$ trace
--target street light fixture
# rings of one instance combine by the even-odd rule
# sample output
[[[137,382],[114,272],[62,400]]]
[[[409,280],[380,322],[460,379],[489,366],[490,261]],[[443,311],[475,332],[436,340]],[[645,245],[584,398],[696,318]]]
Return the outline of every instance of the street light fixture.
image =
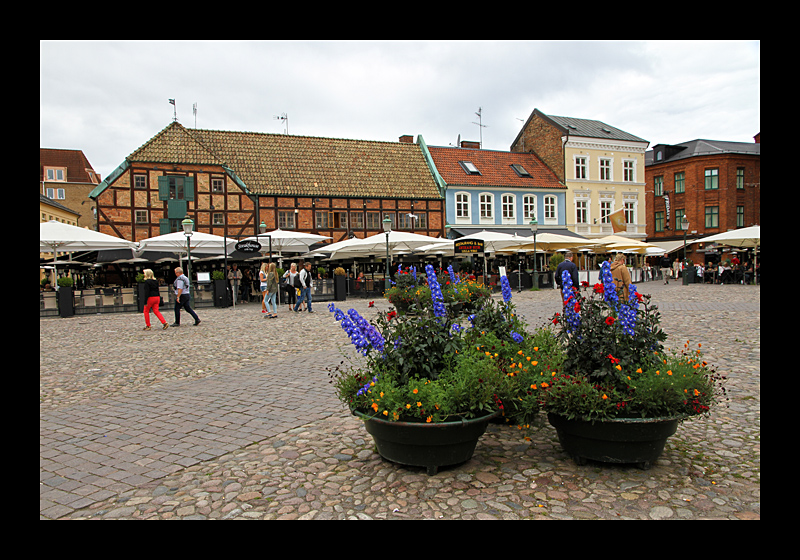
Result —
[[[181,223],[185,237],[186,235],[187,253],[187,269],[190,287],[191,285],[191,257],[190,240],[193,233],[192,229],[193,229],[194,222],[187,216]],[[189,289],[190,301],[191,305],[193,302],[194,290]]]
[[[386,235],[386,252],[385,285],[385,290],[390,289],[390,281],[389,272],[390,268],[389,255],[389,235],[392,230],[392,221],[387,213],[384,219],[382,222],[384,231]]]
[[[537,265],[536,242],[536,237],[538,229],[538,223],[534,215],[529,225],[534,239],[534,256],[533,279],[533,285],[534,289],[538,289],[538,272]]]

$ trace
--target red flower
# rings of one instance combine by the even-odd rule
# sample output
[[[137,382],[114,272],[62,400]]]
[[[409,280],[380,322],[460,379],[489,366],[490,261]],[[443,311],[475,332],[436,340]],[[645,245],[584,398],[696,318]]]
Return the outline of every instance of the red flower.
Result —
[[[612,364],[616,364],[619,363],[620,360],[615,358],[610,354],[606,356],[611,360]]]
[[[604,288],[602,284],[598,283],[596,283],[593,287],[594,293],[600,294],[604,293]]]
[[[370,301],[368,305],[368,307],[374,307],[374,301]]]
[[[615,321],[615,318],[610,316],[606,318],[605,322],[608,326],[612,326]]]
[[[397,312],[393,310],[387,314],[387,320],[391,321],[393,318],[397,316]]]
[[[553,324],[556,325],[558,324],[558,321],[559,313],[555,313],[554,317],[552,321]]]

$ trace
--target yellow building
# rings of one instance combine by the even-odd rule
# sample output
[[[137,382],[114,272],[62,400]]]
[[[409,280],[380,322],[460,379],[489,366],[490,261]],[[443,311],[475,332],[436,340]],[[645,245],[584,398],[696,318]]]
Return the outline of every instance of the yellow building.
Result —
[[[569,230],[586,237],[602,237],[614,233],[609,216],[619,210],[623,211],[625,230],[617,234],[638,239],[646,238],[645,185],[645,170],[644,155],[649,142],[599,121],[546,115],[535,109],[511,146],[511,151],[534,152],[567,185],[566,206],[566,225]]]

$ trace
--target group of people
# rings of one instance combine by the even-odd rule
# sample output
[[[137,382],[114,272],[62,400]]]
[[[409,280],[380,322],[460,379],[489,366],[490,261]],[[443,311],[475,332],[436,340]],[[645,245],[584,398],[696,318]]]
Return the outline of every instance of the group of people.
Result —
[[[308,313],[315,313],[312,309],[312,300],[313,274],[311,270],[311,262],[306,262],[302,270],[298,273],[296,264],[292,263],[289,270],[284,273],[283,278],[287,280],[284,284],[292,290],[299,290],[300,294],[293,308],[294,313],[307,308]],[[259,272],[260,288],[262,295],[262,312],[268,318],[277,318],[278,305],[277,301],[280,288],[280,279],[277,272],[275,263],[263,263]]]
[[[199,325],[201,321],[194,310],[190,307],[190,293],[191,285],[189,279],[183,272],[182,267],[176,267],[174,271],[176,278],[173,285],[175,291],[176,301],[174,309],[175,321],[172,325],[174,327],[180,327],[180,316],[181,308],[183,308],[193,317],[195,326]],[[159,310],[160,301],[159,284],[155,278],[152,269],[144,269],[145,299],[144,314],[146,326],[144,330],[151,330],[150,315],[151,309],[162,324],[162,329],[167,329],[169,325]]]
[[[630,273],[625,262],[625,255],[622,253],[617,253],[610,266],[611,275],[618,291],[622,289],[621,296],[624,301],[628,301],[629,295],[629,287],[632,281]],[[565,259],[558,265],[555,276],[555,280],[560,289],[562,286],[562,274],[564,270],[568,271],[572,280],[573,288],[576,291],[580,285],[577,266],[573,262],[574,257],[573,253],[569,251],[565,253]]]

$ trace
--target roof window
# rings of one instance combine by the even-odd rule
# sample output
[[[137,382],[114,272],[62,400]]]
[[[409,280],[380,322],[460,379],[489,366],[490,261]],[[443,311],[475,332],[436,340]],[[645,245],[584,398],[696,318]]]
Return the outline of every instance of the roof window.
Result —
[[[471,175],[481,175],[480,171],[477,168],[471,161],[460,161],[458,162],[465,171],[467,173]]]
[[[518,176],[523,177],[531,177],[530,173],[520,164],[512,164],[511,166],[513,170],[517,173]]]

